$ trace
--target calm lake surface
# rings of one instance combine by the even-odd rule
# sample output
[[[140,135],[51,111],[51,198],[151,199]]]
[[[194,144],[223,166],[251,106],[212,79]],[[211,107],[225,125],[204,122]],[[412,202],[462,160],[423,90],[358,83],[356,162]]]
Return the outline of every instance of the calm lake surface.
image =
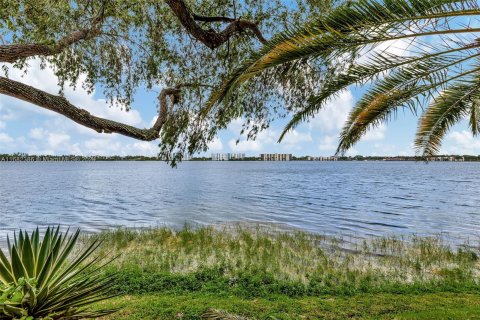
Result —
[[[2,162],[0,166],[0,240],[14,229],[57,224],[80,227],[85,231],[94,232],[117,226],[141,227],[155,225],[180,227],[186,223],[193,225],[244,221],[273,223],[330,235],[362,237],[398,234],[442,235],[450,241],[478,240],[480,233],[480,163],[352,162],[184,162],[175,170],[161,162],[22,162],[10,163]]]

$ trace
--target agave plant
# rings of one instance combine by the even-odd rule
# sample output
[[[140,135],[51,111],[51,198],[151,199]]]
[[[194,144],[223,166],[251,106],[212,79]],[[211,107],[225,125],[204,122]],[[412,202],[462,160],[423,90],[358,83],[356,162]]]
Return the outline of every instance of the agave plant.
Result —
[[[80,231],[70,234],[68,230],[64,233],[58,228],[47,228],[42,240],[38,228],[30,234],[21,231],[14,235],[13,243],[7,237],[9,257],[0,249],[0,319],[69,319],[92,318],[109,314],[116,310],[103,310],[93,311],[88,308],[91,304],[115,296],[112,290],[115,276],[107,276],[102,272],[101,257],[92,255],[99,245],[100,241],[94,241],[85,249],[79,252],[75,257],[71,257]]]
[[[278,35],[250,58],[213,94],[204,110],[205,114],[213,108],[225,107],[236,88],[263,72],[290,64],[325,65],[331,71],[322,83],[318,83],[318,88],[309,98],[307,103],[296,110],[280,138],[303,121],[311,118],[339,93],[352,85],[371,85],[351,112],[341,133],[337,153],[343,153],[354,145],[369,130],[389,120],[401,109],[411,110],[416,114],[421,114],[416,135],[415,146],[419,155],[430,156],[439,152],[443,138],[450,128],[464,118],[468,119],[471,132],[476,136],[480,130],[480,30],[477,19],[480,15],[479,0],[352,0],[338,6],[324,16],[313,17],[307,25],[299,26]],[[283,75],[289,77],[287,68]]]
[[[248,318],[237,315],[231,314],[227,312],[220,310],[212,309],[207,310],[202,316],[203,319],[208,320],[251,320]]]

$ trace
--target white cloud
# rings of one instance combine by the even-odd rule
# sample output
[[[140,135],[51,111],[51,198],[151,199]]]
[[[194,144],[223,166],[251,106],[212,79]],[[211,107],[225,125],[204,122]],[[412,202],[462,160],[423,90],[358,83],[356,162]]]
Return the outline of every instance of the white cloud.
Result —
[[[60,146],[69,142],[71,138],[68,134],[61,132],[51,132],[41,127],[37,127],[30,130],[29,137],[35,140],[40,140],[37,144],[43,141],[47,143],[48,147],[52,149],[58,149]]]
[[[68,149],[67,147],[68,152],[66,152],[67,154],[82,155],[84,154],[81,147],[79,143],[75,143],[73,144],[68,144]]]
[[[50,133],[48,134],[48,138],[47,140],[50,147],[54,149],[58,147],[60,145],[69,141],[70,140],[70,136],[68,134],[60,133]]]
[[[223,144],[220,138],[216,137],[208,144],[208,147],[209,151],[213,151],[213,152],[217,151],[222,151],[223,149]]]
[[[407,147],[398,147],[397,145],[390,143],[386,143],[380,142],[373,144],[369,144],[369,150],[362,154],[372,156],[413,156],[414,154],[412,144]]]
[[[54,132],[38,127],[30,130],[28,138],[21,137],[13,138],[3,133],[0,133],[0,144],[2,151],[11,152],[21,151],[31,154],[64,154],[89,155],[101,155],[105,156],[116,155],[126,156],[127,155],[136,155],[155,156],[159,153],[158,142],[149,142],[133,140],[116,134],[100,136],[95,138],[91,138],[77,142],[73,141],[71,136],[64,132]]]
[[[385,124],[382,124],[374,128],[367,132],[361,140],[364,141],[374,141],[383,140],[385,137],[386,128]]]
[[[118,140],[118,135],[112,135],[99,138],[93,138],[86,141],[78,146],[82,151],[82,154],[87,155],[98,155],[105,156],[118,155],[122,156],[133,155],[156,156],[159,152],[157,142],[136,141],[132,143],[127,143]],[[128,141],[128,138],[122,138],[127,141]]]
[[[233,140],[230,140],[228,144],[230,148],[233,152],[257,152],[262,150],[262,144],[257,140],[245,140],[239,141],[237,144],[236,140],[232,139]]]
[[[109,138],[95,138],[87,140],[84,144],[85,149],[86,147],[87,154],[98,155],[105,155],[118,154],[121,149],[121,143],[113,141]]]
[[[235,140],[230,140],[229,143],[230,148],[235,152],[256,152],[264,150],[264,147],[271,146],[277,142],[279,135],[279,133],[272,129],[266,129],[258,134],[255,140],[249,140],[241,139],[237,145]]]
[[[324,109],[320,110],[318,114],[310,123],[310,130],[318,130],[321,137],[318,146],[319,151],[334,153],[338,146],[340,133],[348,117],[348,115],[354,106],[355,101],[353,95],[350,90],[344,90],[338,97],[327,104]],[[367,132],[360,142],[365,141],[379,141],[384,139],[387,128],[383,123],[381,125]],[[346,155],[353,155],[357,154],[357,150],[351,149]]]
[[[127,145],[127,148],[129,148],[132,150],[132,154],[139,155],[144,155],[153,156],[158,155],[159,151],[157,143],[153,142],[140,141],[132,144]]]
[[[342,128],[347,118],[350,111],[354,106],[354,98],[350,90],[344,90],[333,100],[326,104],[326,105],[310,122],[311,128],[317,129],[322,132],[328,133],[337,132]]]
[[[312,137],[310,132],[304,133],[296,131],[298,130],[293,130],[285,135],[284,139],[282,141],[283,144],[291,145],[295,145],[304,142],[308,142],[312,141]]]
[[[338,138],[335,136],[331,136],[327,135],[322,138],[319,146],[319,150],[324,151],[335,151],[337,148],[338,142]]]
[[[0,129],[5,129],[6,127],[6,122],[14,119],[15,117],[12,111],[5,108],[0,104]]]
[[[279,136],[279,133],[271,129],[266,129],[258,134],[255,140],[248,140],[244,137],[240,138],[238,144],[236,139],[229,140],[228,145],[232,152],[240,152],[244,153],[253,152],[258,152],[264,150],[265,146],[273,145],[277,140]],[[228,125],[227,130],[228,131],[235,135],[239,135],[242,129],[244,119],[240,118],[235,119]]]
[[[480,154],[480,139],[473,136],[471,132],[466,130],[460,131],[454,131],[448,134],[445,139],[444,144],[440,153],[445,154]]]
[[[284,151],[298,151],[303,149],[305,143],[313,142],[315,137],[326,135],[322,139],[319,146],[320,150],[325,151],[336,151],[337,136],[354,104],[354,98],[350,90],[346,90],[340,93],[338,97],[330,102],[307,124],[301,125],[299,130],[293,130],[287,133],[281,143],[277,144],[278,139],[280,136],[280,131],[270,128],[261,132],[254,141],[245,139],[243,136],[238,143],[234,138],[227,143],[233,152],[256,152],[269,150]],[[238,118],[230,123],[227,130],[236,135],[240,133],[242,129],[243,119]]]
[[[231,132],[236,135],[240,134],[244,120],[241,118],[237,118],[233,120],[228,124],[227,130]]]
[[[330,156],[334,154],[336,152],[338,145],[338,136],[328,135],[322,138],[320,144],[318,145],[318,149],[320,150],[322,155],[326,156]],[[355,148],[351,148],[344,154],[347,156],[354,156],[359,154],[357,150]]]
[[[0,133],[0,143],[4,144],[8,144],[13,142],[15,140],[7,134],[5,133]]]
[[[43,128],[34,128],[30,130],[30,132],[29,136],[33,139],[40,140],[44,139],[47,134],[46,130]]]

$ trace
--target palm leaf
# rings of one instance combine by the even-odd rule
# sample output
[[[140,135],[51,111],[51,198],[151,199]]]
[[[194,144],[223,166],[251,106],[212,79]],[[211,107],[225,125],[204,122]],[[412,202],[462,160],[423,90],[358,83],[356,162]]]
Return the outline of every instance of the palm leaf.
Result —
[[[419,126],[415,142],[417,148],[423,156],[427,157],[433,155],[439,151],[441,144],[441,140],[450,127],[457,122],[468,113],[469,109],[472,108],[473,100],[479,97],[480,93],[480,86],[477,78],[476,81],[462,82],[453,85],[441,93],[428,108],[419,121]]]
[[[479,134],[480,130],[480,105],[478,99],[474,99],[472,102],[471,111],[470,113],[469,124],[473,135],[476,136]]]
[[[419,96],[423,96],[423,100],[427,101],[431,98],[433,93],[448,85],[449,82],[467,77],[473,73],[478,72],[480,68],[467,69],[467,71],[450,75],[442,71],[462,61],[456,60],[452,63],[442,64],[439,66],[435,64],[421,64],[406,68],[394,73],[378,83],[364,95],[350,115],[341,133],[339,146],[337,152],[342,154],[352,147],[370,129],[389,120],[399,107],[406,107],[416,113],[416,106],[421,102]]]
[[[326,104],[351,85],[364,85],[373,81],[374,85],[362,98],[350,115],[342,133],[338,152],[343,153],[360,139],[369,129],[391,118],[398,108],[406,107],[416,113],[420,104],[426,104],[456,81],[461,81],[477,71],[478,61],[470,62],[478,57],[480,44],[475,35],[480,29],[466,26],[460,23],[452,23],[452,19],[480,15],[480,8],[475,0],[359,0],[341,5],[325,15],[313,18],[308,24],[285,31],[275,37],[230,75],[211,96],[201,114],[205,116],[215,111],[224,113],[236,89],[267,70],[290,65],[300,61],[308,61],[325,66],[327,78],[319,84],[318,91],[313,93],[305,106],[294,110],[292,117],[279,138],[280,142],[285,134],[300,123],[314,117]],[[378,52],[378,45],[390,41],[408,39],[410,57],[384,52]],[[477,110],[472,109],[470,125],[473,132],[477,132]],[[428,40],[432,37],[438,37],[443,44],[432,47]],[[295,75],[287,69],[277,77],[287,77]],[[338,66],[343,64],[344,68],[337,72]],[[223,104],[225,108],[216,110]]]

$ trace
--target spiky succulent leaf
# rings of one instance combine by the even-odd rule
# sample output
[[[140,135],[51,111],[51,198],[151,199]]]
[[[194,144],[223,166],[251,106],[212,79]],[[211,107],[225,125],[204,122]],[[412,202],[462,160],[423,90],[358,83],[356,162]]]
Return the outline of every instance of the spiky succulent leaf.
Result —
[[[115,275],[105,275],[102,270],[106,263],[102,264],[102,258],[92,256],[100,244],[99,240],[95,241],[73,258],[70,256],[75,246],[79,236],[79,230],[70,235],[68,231],[64,233],[58,228],[47,228],[42,240],[38,228],[30,235],[22,231],[14,235],[13,244],[9,241],[10,260],[0,249],[0,279],[5,289],[4,295],[13,298],[0,300],[0,319],[7,317],[22,317],[66,319],[94,318],[114,312],[116,310],[105,310],[93,311],[88,308],[90,304],[115,296],[113,289],[116,277]]]
[[[203,319],[210,320],[249,320],[249,318],[233,314],[220,310],[212,309],[208,309],[202,316]]]

